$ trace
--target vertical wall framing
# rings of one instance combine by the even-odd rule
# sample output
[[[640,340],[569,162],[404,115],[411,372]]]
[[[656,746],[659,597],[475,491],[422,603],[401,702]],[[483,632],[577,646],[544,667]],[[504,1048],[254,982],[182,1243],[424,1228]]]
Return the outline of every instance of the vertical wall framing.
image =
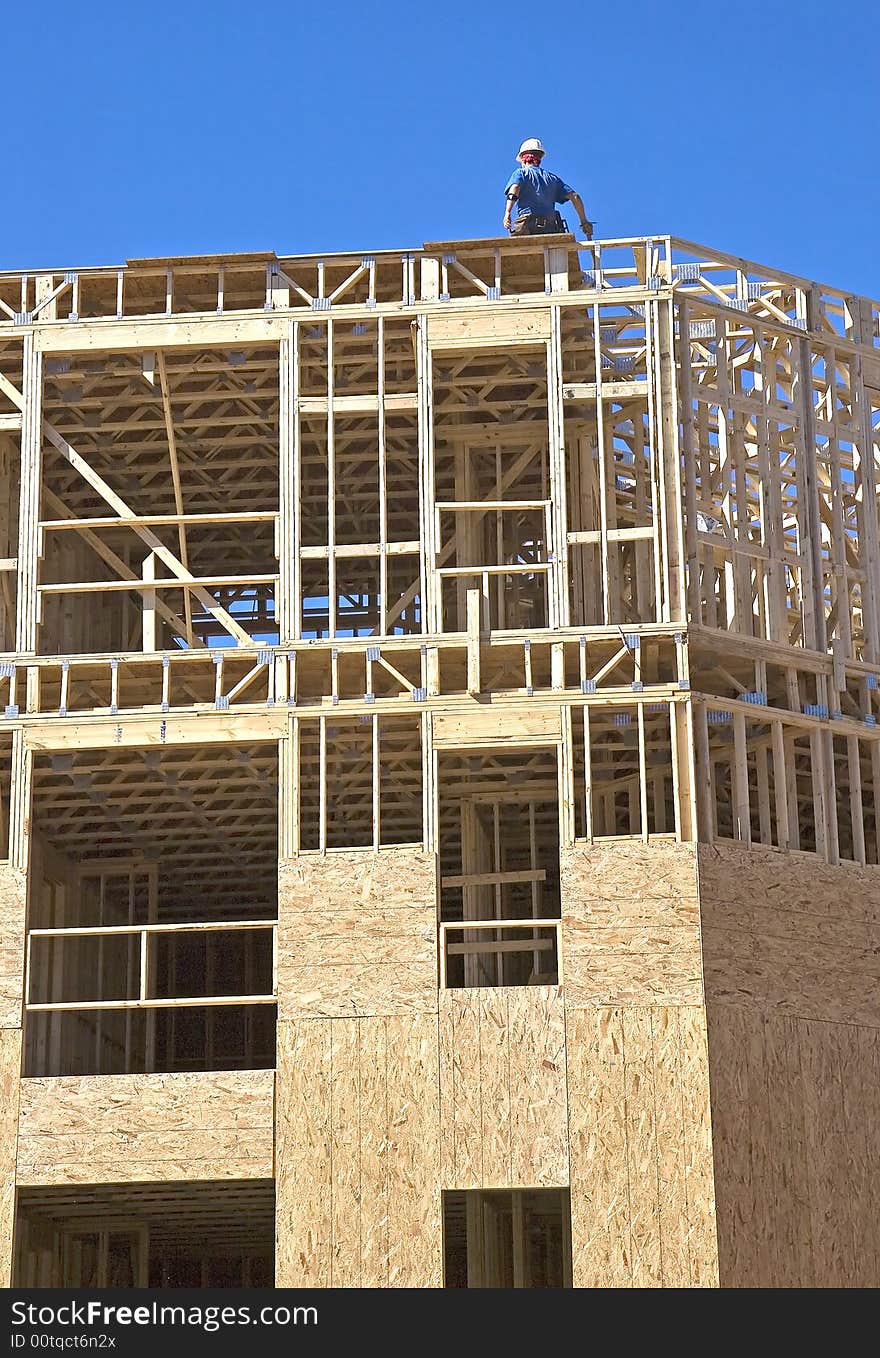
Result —
[[[876,452],[873,448],[870,381],[875,372],[869,355],[824,322],[811,335],[788,318],[757,315],[743,295],[736,310],[677,294],[679,375],[684,481],[684,523],[688,580],[689,622],[795,649],[835,654],[841,662],[875,663],[880,641]]]
[[[25,982],[24,969],[33,753],[26,745],[24,733],[18,730],[13,733],[10,796],[8,863],[0,866],[0,1287],[10,1287],[12,1279],[17,1134],[22,1045],[22,1022]]]
[[[440,584],[434,568],[438,545],[435,539],[435,504],[436,500],[434,454],[432,357],[428,339],[428,320],[423,316],[414,321],[414,334],[416,347],[419,439],[420,535],[421,540],[420,565],[423,606],[423,631],[436,634],[442,630],[442,602]]]
[[[768,715],[753,706],[697,696],[693,702],[700,839],[704,842],[735,840],[747,845],[813,853],[824,862],[880,866],[880,743],[875,728],[848,723],[829,730],[826,719],[794,712]]]
[[[21,1058],[21,1028],[0,1028],[0,1289],[11,1288],[14,1244],[15,1186]]]
[[[678,426],[678,398],[675,383],[674,330],[673,301],[648,302],[645,309],[648,335],[649,352],[653,351],[654,392],[657,409],[655,428],[659,449],[657,468],[661,490],[661,540],[664,545],[663,557],[664,604],[661,616],[664,621],[684,621],[686,617],[685,572],[681,478]]]
[[[13,734],[8,858],[11,866],[26,874],[29,866],[33,752],[26,742],[24,730],[18,729]]]
[[[876,430],[872,427],[872,403],[861,354],[852,356],[854,413],[857,421],[857,435],[859,440],[862,489],[861,500],[858,508],[860,535],[864,540],[868,561],[877,563],[880,569],[880,526],[877,515],[871,508],[877,504],[879,468],[875,459],[874,440],[880,437],[880,429]],[[875,665],[880,659],[880,581],[877,570],[867,570],[863,586],[868,621],[864,645],[864,660]]]
[[[24,337],[23,352],[23,396],[21,454],[21,487],[18,553],[18,611],[16,649],[19,653],[32,654],[36,651],[39,616],[39,596],[37,590],[39,562],[39,524],[42,459],[42,354],[36,351],[33,331]]]
[[[803,492],[806,510],[805,535],[810,568],[807,581],[802,588],[804,645],[812,649],[823,651],[827,649],[827,637],[822,575],[816,457],[816,435],[812,385],[812,358],[809,341],[803,340],[797,344],[797,365],[792,378],[792,395],[799,407],[801,418],[801,435],[798,448],[802,468],[799,478],[799,487]]]
[[[553,564],[549,593],[549,622],[551,626],[568,626],[570,612],[569,577],[567,535],[567,476],[563,392],[563,373],[560,308],[556,305],[550,309],[550,337],[546,347],[550,486],[552,537],[548,546]]]
[[[277,547],[279,559],[279,597],[277,603],[278,612],[279,640],[282,644],[299,636],[299,515],[298,366],[298,322],[291,322],[288,334],[281,339],[279,347],[279,527]]]
[[[559,802],[559,837],[560,847],[567,847],[573,844],[575,839],[575,803],[572,732],[572,709],[568,704],[561,707],[561,740],[557,748],[558,792]]]

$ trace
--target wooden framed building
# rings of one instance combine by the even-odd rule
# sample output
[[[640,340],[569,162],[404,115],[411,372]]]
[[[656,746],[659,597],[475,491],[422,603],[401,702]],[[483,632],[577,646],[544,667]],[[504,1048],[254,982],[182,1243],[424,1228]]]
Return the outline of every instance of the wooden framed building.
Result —
[[[0,1281],[25,1286],[872,1286],[880,1282],[880,694],[880,303],[667,236],[596,242],[559,237],[438,243],[366,257],[246,255],[130,261],[121,267],[0,274],[0,1127]]]

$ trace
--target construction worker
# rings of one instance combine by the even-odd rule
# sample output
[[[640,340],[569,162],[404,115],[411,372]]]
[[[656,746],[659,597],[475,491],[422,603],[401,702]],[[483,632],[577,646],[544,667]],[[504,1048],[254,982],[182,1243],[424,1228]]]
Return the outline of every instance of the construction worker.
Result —
[[[505,188],[507,203],[504,216],[504,227],[514,235],[566,232],[567,226],[555,205],[571,201],[578,214],[581,229],[586,239],[592,239],[593,225],[587,218],[581,196],[556,175],[540,167],[546,151],[538,138],[530,138],[523,142],[517,156],[520,168],[514,171]],[[511,214],[515,203],[517,214],[515,220],[511,225]]]

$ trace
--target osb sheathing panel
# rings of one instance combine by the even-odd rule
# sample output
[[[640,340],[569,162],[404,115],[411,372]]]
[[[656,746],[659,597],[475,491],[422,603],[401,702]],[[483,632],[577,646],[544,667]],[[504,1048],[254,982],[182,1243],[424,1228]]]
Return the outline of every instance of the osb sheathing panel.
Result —
[[[721,1278],[726,1286],[880,1286],[880,870],[826,865],[811,857],[759,847],[715,845],[699,848]]]
[[[571,1175],[573,1281],[576,1287],[712,1287],[718,1283],[705,1023],[702,1008],[680,1006],[638,1007],[575,1009],[566,1014],[569,1124]]]
[[[273,1103],[274,1073],[270,1071],[67,1077],[23,1080],[21,1087],[17,1181],[22,1185],[256,1178],[273,1177]]]
[[[568,1185],[567,1112],[565,1082],[565,1023],[560,987],[451,989],[440,994],[440,1076],[442,1173],[443,1187],[462,1189]]]
[[[0,1029],[0,1288],[11,1287],[12,1252],[15,1197],[15,1181],[20,1069],[21,1063],[21,1029]]]
[[[878,1287],[880,1276],[880,1034],[873,1028],[766,1014],[725,1004],[709,1008],[709,1039],[721,1282],[728,1287]]]
[[[566,1009],[604,1005],[692,1005],[702,1003],[702,991],[695,845],[671,842],[616,841],[610,844],[580,844],[560,850],[565,992]]]
[[[880,869],[824,865],[814,858],[759,848],[717,845],[699,847],[700,892],[704,967],[707,1002],[735,1005],[768,1013],[880,1027]]]
[[[343,1017],[437,1011],[436,857],[411,848],[374,853],[366,850],[281,861],[279,871],[278,981],[279,1017]]]
[[[4,862],[0,864],[0,1028],[16,1028],[21,1026],[22,1018],[25,921],[26,903],[26,874]]]
[[[276,1285],[332,1287],[439,1287],[442,1282],[442,1237],[439,1158],[438,1040],[437,1016],[419,1014],[336,1019],[319,1018],[278,1023],[277,1049]]]

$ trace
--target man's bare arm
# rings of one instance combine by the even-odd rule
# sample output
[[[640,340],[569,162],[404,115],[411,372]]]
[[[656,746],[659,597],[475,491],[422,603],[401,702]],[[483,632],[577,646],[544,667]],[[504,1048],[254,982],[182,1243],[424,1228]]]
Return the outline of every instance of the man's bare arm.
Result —
[[[504,228],[509,230],[511,226],[511,214],[514,203],[519,195],[519,185],[514,185],[506,191],[507,203],[503,222]]]
[[[593,224],[589,220],[586,215],[583,202],[579,194],[575,191],[571,191],[569,198],[578,215],[581,228],[584,233],[586,239],[592,239]]]

